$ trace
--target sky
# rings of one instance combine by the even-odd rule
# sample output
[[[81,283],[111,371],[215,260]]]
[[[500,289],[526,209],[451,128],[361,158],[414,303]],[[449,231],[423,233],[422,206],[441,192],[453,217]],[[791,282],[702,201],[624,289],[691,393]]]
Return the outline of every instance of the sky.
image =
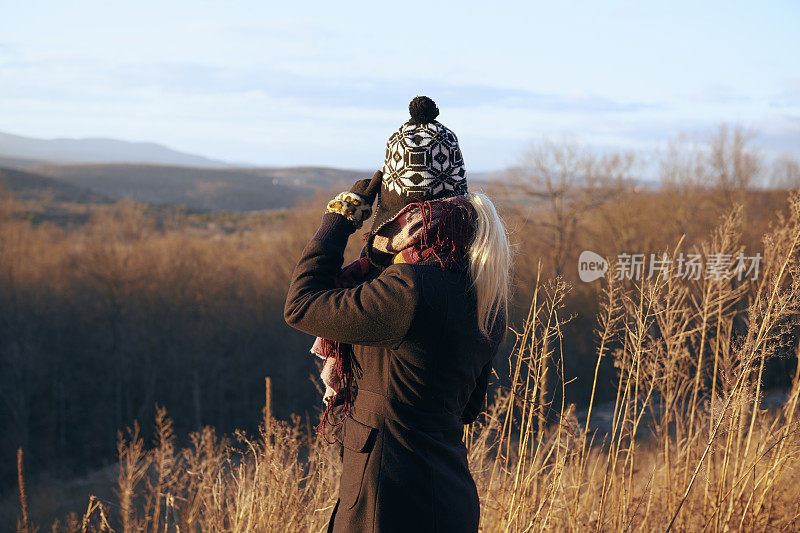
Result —
[[[381,167],[387,138],[408,118],[408,102],[419,93],[434,98],[440,110],[439,120],[457,134],[468,171],[498,170],[517,163],[528,144],[546,138],[566,138],[602,149],[654,150],[681,134],[708,135],[722,122],[746,127],[767,156],[789,153],[800,157],[800,0],[749,2],[728,1],[600,2],[549,1],[491,2],[202,1],[80,1],[0,0],[0,131],[35,137],[109,137],[135,141],[154,141],[177,149],[231,162],[264,165],[319,165],[366,169]]]

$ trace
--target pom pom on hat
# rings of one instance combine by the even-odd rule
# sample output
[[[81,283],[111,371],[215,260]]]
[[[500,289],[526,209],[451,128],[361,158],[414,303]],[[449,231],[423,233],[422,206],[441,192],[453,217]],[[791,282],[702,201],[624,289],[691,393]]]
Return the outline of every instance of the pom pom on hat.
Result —
[[[434,101],[426,96],[417,96],[409,103],[409,110],[412,121],[421,124],[433,122],[439,114],[439,110]]]

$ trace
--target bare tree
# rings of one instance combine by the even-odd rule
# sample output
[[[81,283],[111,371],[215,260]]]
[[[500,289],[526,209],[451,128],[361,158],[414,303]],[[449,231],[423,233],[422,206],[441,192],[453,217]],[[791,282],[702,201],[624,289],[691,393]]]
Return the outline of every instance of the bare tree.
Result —
[[[665,215],[662,220],[673,227],[678,235],[689,233],[691,225],[700,211],[709,208],[707,196],[711,198],[712,194],[701,194],[705,190],[711,190],[713,187],[709,162],[708,140],[701,140],[684,132],[668,142],[667,148],[658,155],[658,177],[665,202]],[[719,206],[715,203],[712,207],[716,210]]]
[[[711,180],[709,173],[707,151],[703,149],[706,143],[684,132],[680,134],[669,142],[666,150],[662,152],[658,161],[659,169],[658,176],[662,186],[667,189],[685,192],[694,191],[700,188],[710,186]]]
[[[529,217],[534,217],[540,230],[535,233],[551,252],[552,267],[557,275],[562,275],[570,253],[576,251],[578,230],[590,211],[604,204],[632,183],[630,174],[634,161],[633,154],[628,152],[600,153],[570,141],[554,142],[546,140],[531,145],[523,155],[519,166],[510,170],[509,186],[506,190],[506,197],[519,209],[527,211]]]
[[[716,134],[711,137],[708,144],[709,153],[706,159],[706,172],[712,186],[718,190],[721,194],[720,198],[728,205],[741,201],[741,196],[744,191],[754,186],[759,179],[763,163],[761,153],[751,145],[754,135],[738,125],[730,127],[725,123],[718,127]]]
[[[770,178],[770,185],[776,188],[785,189],[796,189],[800,188],[800,160],[788,154],[783,154],[774,161],[772,166]]]

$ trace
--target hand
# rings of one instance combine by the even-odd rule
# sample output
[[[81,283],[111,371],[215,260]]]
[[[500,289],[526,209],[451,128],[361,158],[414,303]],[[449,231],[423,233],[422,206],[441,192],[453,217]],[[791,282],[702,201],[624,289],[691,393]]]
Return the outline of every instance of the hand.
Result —
[[[381,185],[383,173],[380,170],[375,172],[375,173],[371,179],[364,179],[356,181],[354,185],[350,188],[350,192],[357,194],[365,200],[366,205],[371,206],[374,202],[376,196]]]
[[[364,179],[356,182],[349,191],[341,193],[328,203],[326,207],[327,212],[340,214],[353,223],[354,229],[359,229],[362,225],[364,220],[368,219],[372,213],[371,207],[379,190],[383,174],[382,171],[377,171],[371,179]]]

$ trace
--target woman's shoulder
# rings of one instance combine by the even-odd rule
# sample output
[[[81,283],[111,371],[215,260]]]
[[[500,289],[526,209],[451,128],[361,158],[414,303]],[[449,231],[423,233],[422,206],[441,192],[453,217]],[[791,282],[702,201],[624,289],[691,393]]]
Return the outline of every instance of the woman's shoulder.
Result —
[[[468,273],[460,271],[443,269],[435,265],[428,265],[399,263],[389,266],[382,274],[396,276],[406,280],[409,289],[417,293],[420,302],[424,302],[424,307],[433,307],[441,311],[442,306],[455,306],[467,311],[474,306],[474,295]]]
[[[422,283],[427,280],[447,280],[456,284],[461,285],[470,280],[467,271],[452,270],[444,269],[436,265],[407,263],[397,263],[389,266],[384,269],[381,275],[399,276],[413,281],[416,283]]]

